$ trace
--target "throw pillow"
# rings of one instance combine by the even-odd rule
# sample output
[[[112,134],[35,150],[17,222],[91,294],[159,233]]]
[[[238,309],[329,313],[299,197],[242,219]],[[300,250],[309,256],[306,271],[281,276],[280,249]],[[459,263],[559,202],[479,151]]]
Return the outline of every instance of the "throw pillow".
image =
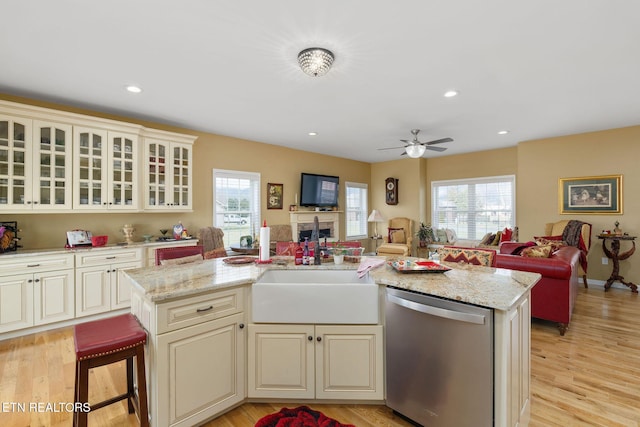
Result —
[[[494,246],[498,246],[501,241],[502,232],[500,231],[498,231],[494,239],[490,244],[490,245]]]
[[[489,232],[483,237],[480,243],[482,245],[490,245],[493,241],[494,240],[496,235]]]
[[[521,251],[521,255],[525,257],[549,258],[552,252],[552,247],[549,245],[545,246],[531,246],[526,248]]]
[[[539,246],[551,246],[552,251],[557,251],[561,246],[566,246],[566,242],[562,241],[562,236],[544,236],[540,237],[534,237],[535,242]]]
[[[436,232],[437,241],[442,243],[446,243],[447,242],[447,238],[446,231],[443,229],[437,229]]]
[[[502,232],[500,242],[511,241],[513,232],[512,229],[508,228],[505,228]]]
[[[393,243],[406,243],[406,238],[404,229],[400,229],[392,232],[390,242]]]
[[[457,236],[455,230],[451,229],[445,229],[445,233],[447,237],[447,242],[450,243],[455,243],[457,239]]]
[[[190,255],[192,256],[188,256],[179,258],[162,260],[160,261],[161,265],[177,265],[189,263],[203,260],[203,256],[201,255]]]
[[[404,229],[402,228],[388,228],[388,237],[387,241],[390,243],[394,243],[393,242],[392,236],[395,231],[399,231],[400,230],[404,231]]]

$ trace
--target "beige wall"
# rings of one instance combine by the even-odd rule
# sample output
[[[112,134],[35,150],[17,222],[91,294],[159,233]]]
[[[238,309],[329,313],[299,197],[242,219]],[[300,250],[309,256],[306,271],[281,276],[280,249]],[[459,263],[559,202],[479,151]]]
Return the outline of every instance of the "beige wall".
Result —
[[[613,229],[616,220],[620,222],[620,229],[636,236],[640,233],[640,195],[637,190],[640,182],[640,170],[637,163],[640,158],[640,126],[631,127],[538,140],[519,143],[517,151],[518,165],[517,192],[517,215],[521,241],[543,233],[545,223],[566,219],[576,219],[593,224],[592,245],[588,258],[589,264],[588,277],[599,280],[606,280],[611,273],[611,263],[602,266],[602,242],[596,236],[604,229]],[[558,182],[560,178],[584,177],[623,174],[623,186],[622,197],[624,213],[617,215],[606,214],[576,215],[560,215],[558,203]],[[620,272],[627,279],[637,284],[640,280],[640,252],[620,263]],[[623,243],[622,250],[626,250],[631,245]]]
[[[21,243],[25,249],[34,249],[63,247],[66,239],[65,231],[73,229],[89,229],[95,235],[108,234],[110,243],[122,241],[121,226],[126,223],[133,223],[137,229],[135,235],[141,240],[143,234],[159,235],[159,228],[169,228],[180,220],[192,235],[201,227],[212,225],[213,217],[213,168],[257,172],[261,174],[261,197],[262,207],[261,218],[272,224],[289,223],[288,205],[294,203],[295,194],[299,192],[300,172],[308,172],[340,176],[340,208],[344,207],[344,182],[349,181],[369,183],[371,164],[250,141],[162,125],[155,123],[104,114],[0,94],[0,99],[136,123],[163,130],[185,133],[198,136],[194,146],[194,157],[193,213],[116,213],[92,214],[1,214],[0,221],[17,220],[21,231]],[[284,185],[283,210],[266,210],[266,187],[267,183],[280,183]],[[344,239],[344,228],[343,224],[340,237]],[[344,225],[344,214],[341,219]]]

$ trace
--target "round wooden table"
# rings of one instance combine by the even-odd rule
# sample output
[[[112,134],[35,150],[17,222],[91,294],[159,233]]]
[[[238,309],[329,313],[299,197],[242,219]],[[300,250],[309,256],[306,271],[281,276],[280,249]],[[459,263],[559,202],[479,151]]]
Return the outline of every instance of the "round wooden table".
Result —
[[[620,235],[608,235],[599,235],[598,238],[603,240],[603,250],[606,256],[613,261],[613,269],[610,277],[605,284],[605,291],[609,289],[616,280],[631,288],[631,292],[638,293],[637,285],[631,282],[625,281],[623,276],[619,275],[619,261],[629,258],[635,251],[635,242],[636,236]],[[627,251],[621,254],[620,253],[620,241],[623,240],[631,241],[632,247]],[[610,242],[611,250],[606,247],[606,241]]]

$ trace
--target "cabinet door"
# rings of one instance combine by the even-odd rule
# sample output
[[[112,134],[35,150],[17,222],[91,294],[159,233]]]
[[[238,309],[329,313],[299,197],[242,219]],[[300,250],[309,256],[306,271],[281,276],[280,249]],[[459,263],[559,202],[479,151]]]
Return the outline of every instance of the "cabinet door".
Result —
[[[249,324],[248,360],[248,397],[300,398],[314,398],[315,393],[314,380],[315,373],[314,364],[314,325],[287,325]]]
[[[159,392],[157,425],[190,426],[197,424],[244,400],[245,361],[244,313],[234,315],[157,336],[157,366],[164,368],[158,374],[158,388]]]
[[[32,209],[32,141],[32,120],[4,115],[0,115],[0,210],[22,211]]]
[[[72,127],[68,125],[41,121],[34,121],[33,186],[33,209],[50,211],[61,210],[71,210],[72,204]]]
[[[371,400],[384,398],[383,373],[383,333],[381,325],[375,326],[316,326],[316,399],[360,399]]]
[[[138,208],[138,139],[137,135],[108,132],[109,141],[108,180],[108,193],[106,207],[111,210],[134,210]]]
[[[171,146],[172,154],[171,159],[172,163],[171,168],[171,176],[172,206],[181,209],[192,209],[192,203],[191,185],[192,181],[191,167],[192,161],[192,146],[185,144],[173,143]]]
[[[0,278],[0,332],[6,332],[33,326],[33,274],[19,274]]]
[[[131,303],[131,286],[129,281],[122,278],[121,271],[134,268],[141,268],[143,265],[142,261],[135,261],[137,262],[121,263],[113,265],[110,273],[111,285],[111,310],[114,310],[122,308],[130,307]]]
[[[150,209],[167,208],[171,202],[168,198],[170,197],[169,191],[168,170],[170,159],[170,148],[168,142],[157,140],[146,140],[145,145],[145,155],[144,162],[146,166],[145,169],[145,186],[144,209]]]
[[[76,317],[78,317],[110,311],[111,279],[111,266],[108,265],[93,267],[76,269],[75,292],[76,290]]]
[[[108,202],[107,179],[108,157],[107,132],[102,130],[76,127],[74,131],[74,176],[73,183],[74,187],[73,198],[74,209],[83,210],[103,210]]]
[[[69,319],[73,319],[75,310],[74,303],[75,298],[74,293],[74,270],[69,269],[58,271],[34,274],[34,324],[37,325],[50,323]]]

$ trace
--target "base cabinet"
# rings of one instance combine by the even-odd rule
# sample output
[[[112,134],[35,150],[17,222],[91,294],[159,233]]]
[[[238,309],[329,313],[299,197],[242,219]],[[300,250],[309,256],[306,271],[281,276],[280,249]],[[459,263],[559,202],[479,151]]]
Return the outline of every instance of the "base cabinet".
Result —
[[[243,313],[235,315],[175,331],[158,336],[157,347],[157,365],[163,367],[158,372],[158,389],[165,390],[158,402],[158,425],[183,426],[190,426],[244,400],[244,334]]]
[[[292,325],[250,324],[248,342],[248,396],[258,398],[280,398],[380,400],[384,398],[382,325]]]

